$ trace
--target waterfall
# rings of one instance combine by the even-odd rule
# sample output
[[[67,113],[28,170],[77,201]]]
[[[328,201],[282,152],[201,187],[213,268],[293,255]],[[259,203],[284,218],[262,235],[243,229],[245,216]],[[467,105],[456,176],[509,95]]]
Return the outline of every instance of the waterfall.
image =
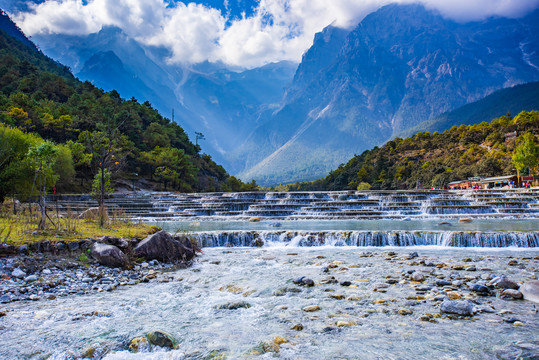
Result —
[[[165,219],[204,218],[222,220],[230,219],[245,220],[251,217],[282,219],[331,219],[374,220],[390,218],[397,219],[411,218],[415,219],[464,217],[487,218],[539,218],[539,190],[479,190],[447,191],[433,190],[375,191],[331,191],[309,192],[265,192],[184,194],[174,193],[146,193],[138,195],[117,194],[106,201],[109,208],[123,208],[130,217],[146,220],[157,221],[161,218]],[[70,197],[64,196],[57,202],[61,208],[82,211],[96,204],[94,200],[79,196]]]
[[[286,231],[215,231],[190,233],[189,235],[200,247],[234,247],[239,246],[246,247],[279,245],[294,246],[349,246],[366,247],[373,246],[377,247],[390,246],[402,247],[407,246],[421,246],[430,245],[450,247],[483,247],[494,248],[513,247],[526,248],[539,247],[539,232],[484,232],[418,231]]]

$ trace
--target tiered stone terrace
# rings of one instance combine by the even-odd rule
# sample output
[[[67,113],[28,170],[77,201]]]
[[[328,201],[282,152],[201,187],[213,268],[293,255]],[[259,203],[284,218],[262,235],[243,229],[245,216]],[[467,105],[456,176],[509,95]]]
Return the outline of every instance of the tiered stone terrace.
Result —
[[[189,218],[202,218],[206,220],[247,219],[254,217],[277,219],[397,219],[415,218],[488,217],[534,218],[539,217],[539,190],[510,190],[416,191],[345,191],[323,192],[267,192],[183,194],[169,193],[138,193],[113,195],[107,202],[109,209],[120,209],[127,217],[154,220],[177,220]],[[87,196],[65,196],[59,198],[57,204],[64,211],[80,212],[98,204]]]

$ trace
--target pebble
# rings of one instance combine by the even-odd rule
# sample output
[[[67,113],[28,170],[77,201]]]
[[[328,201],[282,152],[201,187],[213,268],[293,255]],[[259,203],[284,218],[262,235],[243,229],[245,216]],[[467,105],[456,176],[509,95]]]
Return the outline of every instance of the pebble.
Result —
[[[32,282],[37,281],[38,278],[37,275],[31,275],[24,278],[25,283],[26,282]]]
[[[504,277],[497,277],[493,279],[488,283],[488,286],[493,286],[499,289],[519,289],[519,286],[517,282]]]
[[[176,348],[177,344],[177,341],[169,334],[163,331],[157,330],[155,331],[149,332],[147,335],[148,342],[153,345],[164,347],[172,349]]]
[[[458,301],[444,300],[440,307],[440,312],[443,313],[460,315],[465,316],[470,316],[474,314],[473,306],[470,302],[466,301]]]
[[[488,287],[485,286],[480,284],[474,284],[470,286],[470,290],[472,290],[472,291],[485,294],[485,293],[489,293],[489,291]]]
[[[316,305],[309,305],[311,306],[307,306],[303,308],[303,311],[308,312],[313,312],[321,310],[320,306]]]
[[[523,298],[523,294],[518,290],[512,289],[505,289],[502,293],[502,297],[506,297],[504,296],[514,299],[521,299]]]
[[[411,315],[413,313],[412,310],[406,308],[403,308],[399,309],[397,313],[400,315]]]
[[[350,321],[337,321],[336,324],[337,327],[346,327],[358,325],[354,322]]]
[[[118,270],[95,264],[90,260],[83,263],[71,258],[50,255],[36,254],[32,256],[20,255],[0,258],[0,303],[8,303],[14,301],[45,299],[51,300],[63,296],[115,290],[120,284],[127,285],[135,285],[142,281],[149,281],[145,272],[155,272],[150,277],[155,278],[158,274],[156,270],[160,271],[173,268],[172,264],[162,264],[155,262],[146,269]]]
[[[447,291],[447,295],[450,300],[456,300],[461,298],[462,297],[459,293],[452,291],[448,292]]]
[[[17,278],[21,279],[25,277],[26,275],[26,273],[20,269],[18,268],[17,268],[12,271],[11,276]]]
[[[425,275],[423,273],[419,272],[415,272],[411,275],[411,279],[414,281],[416,281],[420,282],[425,280]]]
[[[444,287],[442,286],[448,286],[452,284],[451,282],[443,279],[439,279],[435,281],[436,286]]]

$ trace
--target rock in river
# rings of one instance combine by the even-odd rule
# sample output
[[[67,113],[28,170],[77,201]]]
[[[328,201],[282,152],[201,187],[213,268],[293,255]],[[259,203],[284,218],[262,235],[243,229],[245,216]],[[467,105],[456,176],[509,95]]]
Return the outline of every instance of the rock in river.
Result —
[[[91,254],[100,264],[111,267],[122,267],[126,265],[128,261],[127,256],[117,247],[112,245],[108,245],[96,242],[92,247]]]
[[[234,310],[242,308],[250,308],[251,306],[250,304],[244,301],[240,301],[238,302],[232,302],[223,304],[216,306],[216,310],[217,309]]]
[[[147,260],[151,260],[155,259],[163,262],[183,260],[189,260],[193,258],[195,254],[194,249],[190,241],[187,237],[183,237],[173,238],[167,231],[161,231],[149,236],[140,242],[136,247],[134,251],[136,257],[143,257]]]
[[[505,289],[503,292],[501,297],[505,299],[522,299],[523,295],[519,290],[511,289]]]
[[[162,347],[173,349],[177,347],[177,341],[169,334],[163,331],[158,330],[156,331],[148,332],[147,337],[150,344]]]
[[[472,303],[465,301],[456,301],[446,300],[441,303],[440,311],[441,313],[454,314],[465,316],[470,316],[474,314],[473,307]]]
[[[499,289],[514,289],[518,291],[519,287],[518,283],[505,277],[496,277],[488,283],[488,286],[493,286]]]
[[[520,287],[520,291],[523,295],[524,299],[537,303],[539,303],[539,280],[532,280],[534,281],[529,281],[525,283]]]

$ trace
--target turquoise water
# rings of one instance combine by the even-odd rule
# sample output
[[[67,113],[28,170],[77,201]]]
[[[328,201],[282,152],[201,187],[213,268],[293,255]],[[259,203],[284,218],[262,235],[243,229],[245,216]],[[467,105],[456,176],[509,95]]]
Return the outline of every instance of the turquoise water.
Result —
[[[150,224],[158,226],[171,233],[180,232],[227,231],[274,230],[301,230],[312,231],[335,230],[361,230],[384,231],[474,231],[517,231],[521,232],[532,231],[539,231],[539,219],[477,219],[469,223],[459,223],[458,220],[446,219],[442,220],[412,220],[408,221],[398,220],[294,220],[282,221],[266,220],[258,222],[238,221],[171,221],[149,222]],[[443,221],[451,225],[438,225]],[[281,224],[277,228],[275,224]]]

